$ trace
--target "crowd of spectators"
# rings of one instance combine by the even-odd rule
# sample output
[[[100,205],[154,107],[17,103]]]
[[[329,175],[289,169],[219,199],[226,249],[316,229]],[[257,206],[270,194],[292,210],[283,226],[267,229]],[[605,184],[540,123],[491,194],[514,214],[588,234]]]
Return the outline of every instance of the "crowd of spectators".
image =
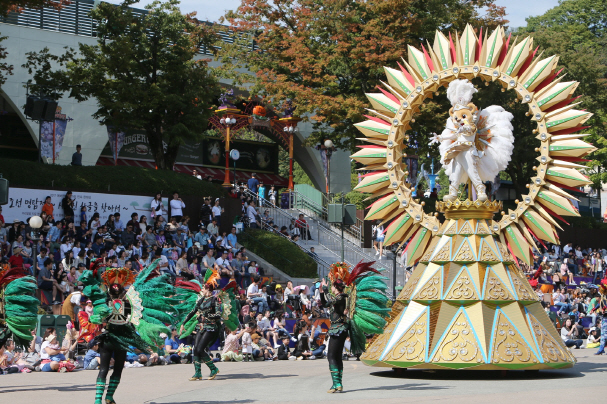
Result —
[[[237,361],[296,359],[313,359],[324,356],[326,345],[322,344],[324,333],[314,321],[327,315],[320,306],[319,281],[311,287],[294,287],[290,281],[283,287],[265,276],[264,269],[247,256],[247,250],[237,243],[236,226],[228,233],[219,231],[224,211],[217,199],[205,197],[198,223],[193,224],[188,216],[183,214],[185,204],[176,191],[169,202],[170,217],[159,193],[151,201],[149,215],[133,214],[125,219],[117,211],[102,222],[99,213],[90,213],[84,207],[77,215],[74,211],[71,191],[67,192],[58,208],[47,197],[40,213],[43,224],[36,234],[27,221],[17,220],[6,226],[0,209],[0,245],[2,263],[23,268],[36,278],[42,307],[48,313],[69,315],[71,322],[63,344],[57,343],[57,331],[50,327],[35,339],[25,352],[14,353],[14,344],[8,344],[0,353],[0,368],[6,373],[41,371],[71,371],[78,368],[93,369],[98,366],[98,346],[89,345],[100,328],[88,322],[88,317],[92,312],[92,303],[82,292],[83,286],[78,280],[84,270],[100,257],[109,266],[129,268],[135,274],[158,259],[160,271],[169,274],[173,282],[179,278],[201,281],[207,268],[216,268],[221,276],[220,287],[234,279],[239,286],[241,327],[235,332],[226,331],[220,340],[216,360]],[[190,361],[192,339],[179,340],[174,328],[163,350],[150,355],[135,351],[129,353],[127,367],[153,366],[157,364],[186,363]],[[242,199],[244,221],[251,227],[271,226],[272,217],[256,208],[256,198],[249,193],[234,189],[236,196]],[[305,219],[301,217],[283,230],[290,237],[306,233]],[[276,192],[272,186],[267,191],[261,183],[255,190],[276,201]],[[56,209],[62,209],[64,218],[55,221]]]
[[[600,298],[598,291],[598,285],[603,282],[607,282],[605,278],[605,268],[607,264],[607,249],[585,248],[568,243],[564,246],[548,244],[539,250],[534,250],[532,266],[519,262],[521,268],[533,287],[546,311],[560,331],[561,336],[567,346],[575,348],[585,347],[592,348],[596,347],[600,338],[600,327],[601,317],[597,314]]]

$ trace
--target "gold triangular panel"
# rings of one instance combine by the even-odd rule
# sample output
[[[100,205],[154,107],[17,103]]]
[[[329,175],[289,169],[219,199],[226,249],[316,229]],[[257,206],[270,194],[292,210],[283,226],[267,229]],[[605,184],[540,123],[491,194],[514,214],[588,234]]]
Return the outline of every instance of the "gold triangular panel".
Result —
[[[531,346],[532,341],[525,338],[522,332],[510,322],[509,318],[500,310],[498,309],[493,330],[493,339],[491,345],[491,354],[490,361],[495,364],[502,364],[514,366],[536,365],[539,361],[534,351],[534,347]]]
[[[477,261],[473,250],[470,244],[469,240],[465,239],[457,251],[453,256],[453,262],[460,262],[464,263]]]
[[[435,250],[437,245],[441,240],[442,239],[438,237],[434,237],[430,244],[426,249],[426,250],[420,259],[420,262],[429,262],[432,255]]]
[[[385,353],[382,358],[383,361],[418,362],[424,362],[426,358],[427,341],[429,320],[429,308],[426,308],[418,318],[403,332],[401,337],[392,345],[392,348]]]
[[[445,294],[443,298],[445,300],[465,301],[472,300],[480,300],[479,291],[478,291],[466,266],[463,266],[459,273],[450,286],[449,290]]]
[[[519,301],[526,302],[532,302],[539,301],[539,297],[532,289],[529,282],[526,278],[521,278],[518,269],[513,265],[508,265],[508,273],[512,282],[513,288],[516,294]]]
[[[447,230],[445,230],[443,234],[448,235],[453,235],[457,234],[457,224],[458,224],[456,220],[451,220],[452,223]]]
[[[484,285],[483,300],[494,301],[514,301],[515,299],[513,295],[509,289],[506,285],[507,285],[500,277],[496,275],[492,267],[488,267],[485,277]]]
[[[439,300],[441,296],[442,292],[442,286],[443,282],[442,280],[443,272],[441,267],[422,287],[417,290],[415,294],[412,298],[412,300],[421,300],[425,301],[434,300]]]
[[[447,262],[451,260],[451,251],[453,238],[448,236],[443,236],[440,241],[430,259],[433,262]]]
[[[474,231],[472,226],[470,222],[472,222],[469,220],[467,220],[463,222],[463,224],[458,232],[458,234],[463,235],[470,235],[474,234]]]
[[[559,363],[566,362],[575,363],[576,361],[575,357],[571,354],[564,344],[561,338],[557,336],[555,337],[553,332],[547,331],[550,329],[554,330],[554,327],[551,323],[548,327],[535,316],[528,312],[527,315],[537,346],[537,348],[541,356],[542,361],[547,364],[554,363]],[[540,313],[545,316],[545,313]]]
[[[479,220],[477,224],[476,234],[479,235],[487,235],[491,234],[491,233],[487,225],[484,220]]]
[[[431,363],[460,364],[477,365],[485,362],[483,351],[478,341],[474,330],[463,309],[461,309],[451,323],[431,354]]]
[[[496,251],[490,246],[491,242],[488,238],[481,239],[480,246],[478,256],[480,262],[489,263],[496,263],[501,261],[501,259],[498,255]]]

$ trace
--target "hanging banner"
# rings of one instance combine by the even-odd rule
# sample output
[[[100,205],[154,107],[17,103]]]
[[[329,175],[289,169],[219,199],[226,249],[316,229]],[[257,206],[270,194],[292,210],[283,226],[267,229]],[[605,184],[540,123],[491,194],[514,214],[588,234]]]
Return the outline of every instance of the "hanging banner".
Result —
[[[80,215],[82,207],[86,208],[87,221],[95,212],[99,213],[102,224],[106,222],[110,214],[121,213],[121,219],[125,224],[131,217],[131,213],[138,213],[139,217],[146,216],[149,222],[152,223],[150,206],[153,196],[145,196],[110,194],[87,192],[73,192],[72,197],[74,201],[74,208],[76,226],[80,221]],[[64,218],[64,214],[61,208],[61,200],[65,197],[66,191],[21,188],[11,187],[8,204],[3,205],[3,215],[8,223],[18,220],[25,222],[30,217],[41,214],[41,210],[46,197],[50,195],[54,210],[53,214],[56,221]],[[163,198],[165,217],[168,211],[168,198]]]
[[[62,146],[66,130],[68,120],[67,116],[61,113],[61,107],[58,106],[56,110],[55,119],[54,121],[43,121],[41,127],[41,157],[53,160],[53,164],[57,158],[58,159]]]
[[[125,136],[124,132],[116,130],[113,126],[108,125],[107,128],[109,143],[113,158],[115,163],[117,162],[118,156],[124,144]]]

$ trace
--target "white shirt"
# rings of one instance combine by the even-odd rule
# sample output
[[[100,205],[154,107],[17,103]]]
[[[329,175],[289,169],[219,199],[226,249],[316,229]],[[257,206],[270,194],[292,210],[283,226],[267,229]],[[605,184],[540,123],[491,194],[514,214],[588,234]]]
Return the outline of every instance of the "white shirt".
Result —
[[[251,297],[249,296],[253,294],[258,294],[259,290],[258,286],[256,284],[252,284],[248,286],[247,293],[247,297]],[[258,296],[253,296],[256,297]]]
[[[220,216],[221,216],[221,207],[217,206],[213,206],[212,209],[212,213],[213,217]]]
[[[222,257],[220,257],[216,259],[216,264],[221,267],[226,267],[230,265],[230,263],[228,259],[226,257],[225,261]]]
[[[153,199],[150,205],[150,208],[154,215],[155,216],[162,216],[164,209],[164,205],[163,207],[162,201],[158,201],[155,199]],[[156,210],[159,206],[162,207],[158,211]]]
[[[74,257],[78,257],[78,255],[81,250],[81,248],[76,246],[75,245],[72,249],[72,250],[74,253]]]
[[[70,302],[76,305],[80,305],[81,304],[81,300],[82,294],[79,292],[74,292],[71,297],[70,300]]]
[[[171,215],[174,216],[183,216],[183,214],[182,209],[186,207],[183,201],[172,199],[170,202],[171,211]]]
[[[41,346],[40,351],[40,358],[44,360],[45,359],[50,359],[50,355],[47,353],[45,348],[49,346],[51,344],[47,341],[44,341]]]
[[[73,248],[72,245],[73,244],[68,243],[66,244],[61,244],[60,249],[60,253],[61,259],[62,261],[65,257],[65,254]]]
[[[563,252],[566,254],[568,254],[572,249],[572,247],[568,245],[567,245],[563,248]]]

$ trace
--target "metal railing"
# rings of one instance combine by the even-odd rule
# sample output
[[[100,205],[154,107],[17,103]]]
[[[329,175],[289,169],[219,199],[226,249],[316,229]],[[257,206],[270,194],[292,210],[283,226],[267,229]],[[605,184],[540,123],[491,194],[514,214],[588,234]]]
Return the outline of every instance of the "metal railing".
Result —
[[[341,226],[338,224],[333,224],[328,222],[328,208],[329,200],[325,194],[321,194],[322,196],[323,205],[321,206],[296,190],[292,192],[292,208],[300,211],[321,222],[321,225],[337,233],[341,232]],[[363,221],[356,217],[356,224],[351,226],[344,227],[344,233],[346,233],[349,240],[356,243],[360,246],[362,246],[363,238]]]
[[[71,3],[65,6],[60,10],[46,7],[38,9],[25,8],[21,13],[13,12],[9,13],[7,17],[0,17],[0,23],[22,26],[37,29],[52,31],[81,36],[92,37],[97,37],[96,26],[97,22],[90,15],[90,11],[95,8],[98,1],[92,0],[72,0]],[[200,21],[201,24],[209,24],[222,28],[217,30],[217,34],[223,43],[233,44],[237,38],[234,32],[228,29],[228,27],[213,23]],[[251,45],[246,47],[252,50],[258,49],[253,39],[248,39],[242,36],[244,34],[238,34],[241,38],[245,38]],[[130,8],[135,15],[145,15],[149,11],[135,8]],[[199,54],[212,55],[211,50],[204,46],[199,49]]]

